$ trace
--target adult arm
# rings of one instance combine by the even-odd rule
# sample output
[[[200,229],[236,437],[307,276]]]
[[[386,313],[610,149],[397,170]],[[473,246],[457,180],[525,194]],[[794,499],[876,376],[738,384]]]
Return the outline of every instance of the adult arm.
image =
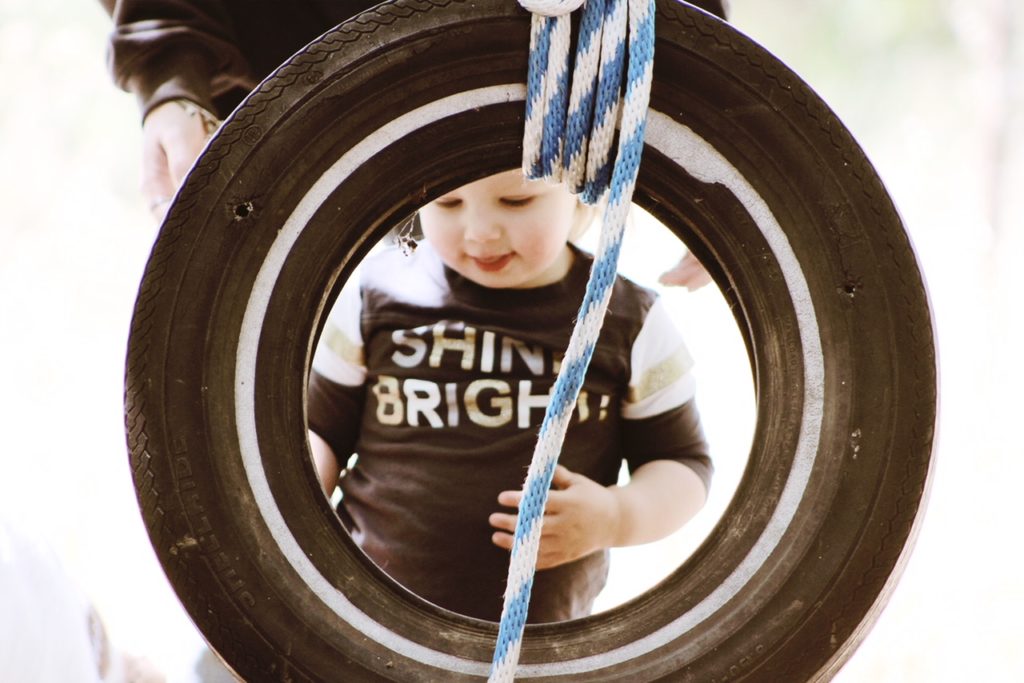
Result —
[[[115,82],[125,90],[135,93],[144,116],[163,102],[179,98],[191,101],[223,118],[231,107],[214,105],[218,97],[234,89],[247,92],[286,57],[327,28],[376,4],[374,0],[337,0],[333,3],[278,3],[274,0],[99,0],[114,22],[108,49],[108,60]],[[723,0],[695,0],[695,4],[725,19],[726,10]]]
[[[100,0],[114,22],[108,45],[108,65],[115,82],[119,87],[136,95],[143,117],[162,103],[176,99],[189,100],[221,117],[227,112],[217,111],[214,98],[234,88],[251,89],[257,81],[240,48],[226,3],[217,0]]]
[[[254,86],[256,80],[238,45],[229,13],[224,3],[217,0],[100,0],[114,22],[108,45],[108,64],[115,84],[135,95],[143,118],[141,190],[155,219],[162,220],[170,201],[216,126],[217,120],[227,112],[218,111],[217,98],[231,91],[246,92]]]

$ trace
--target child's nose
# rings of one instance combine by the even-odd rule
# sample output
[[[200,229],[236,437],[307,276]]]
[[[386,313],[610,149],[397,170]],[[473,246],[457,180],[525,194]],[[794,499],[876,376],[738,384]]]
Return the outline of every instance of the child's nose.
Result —
[[[475,210],[469,211],[465,217],[464,236],[467,241],[484,242],[492,241],[500,238],[502,231],[500,223],[492,213],[488,211]]]

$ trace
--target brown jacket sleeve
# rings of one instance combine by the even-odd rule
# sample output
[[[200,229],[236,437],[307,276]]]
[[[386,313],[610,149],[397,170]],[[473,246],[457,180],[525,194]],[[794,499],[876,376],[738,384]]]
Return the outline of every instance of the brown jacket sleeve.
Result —
[[[215,104],[217,97],[234,89],[251,90],[258,80],[241,51],[226,6],[217,0],[100,0],[114,21],[108,48],[108,64],[115,82],[119,87],[136,94],[143,116],[156,106],[170,99],[183,98],[190,100],[221,116],[226,115]]]

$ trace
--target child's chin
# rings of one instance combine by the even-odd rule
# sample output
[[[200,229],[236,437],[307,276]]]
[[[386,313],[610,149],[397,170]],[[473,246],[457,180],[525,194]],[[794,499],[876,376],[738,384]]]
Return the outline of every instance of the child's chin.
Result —
[[[467,276],[468,279],[480,286],[493,289],[506,289],[517,288],[517,284],[507,277],[489,273],[475,273]]]

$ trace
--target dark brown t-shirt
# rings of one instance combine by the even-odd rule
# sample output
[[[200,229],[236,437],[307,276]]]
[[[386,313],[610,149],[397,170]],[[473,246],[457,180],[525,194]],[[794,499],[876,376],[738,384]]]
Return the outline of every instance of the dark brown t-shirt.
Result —
[[[592,258],[578,251],[569,275],[556,284],[529,290],[493,290],[476,285],[443,266],[427,244],[409,258],[391,249],[364,263],[358,299],[343,296],[325,330],[310,383],[309,427],[325,438],[342,460],[355,451],[359,460],[343,475],[340,513],[357,542],[378,565],[406,587],[435,604],[470,616],[497,621],[499,617],[510,554],[492,544],[488,515],[500,509],[496,499],[500,491],[521,489],[561,358],[577,315]],[[707,479],[710,473],[706,447],[688,384],[689,359],[675,329],[647,330],[644,343],[657,348],[645,357],[634,348],[657,300],[653,293],[620,277],[560,457],[561,464],[602,484],[615,484],[623,460],[632,470],[655,459],[679,459]],[[599,552],[575,562],[536,573],[528,620],[542,622],[586,616],[607,579],[608,553]],[[661,375],[661,385],[642,397],[639,376]],[[657,349],[683,349],[674,355]]]

